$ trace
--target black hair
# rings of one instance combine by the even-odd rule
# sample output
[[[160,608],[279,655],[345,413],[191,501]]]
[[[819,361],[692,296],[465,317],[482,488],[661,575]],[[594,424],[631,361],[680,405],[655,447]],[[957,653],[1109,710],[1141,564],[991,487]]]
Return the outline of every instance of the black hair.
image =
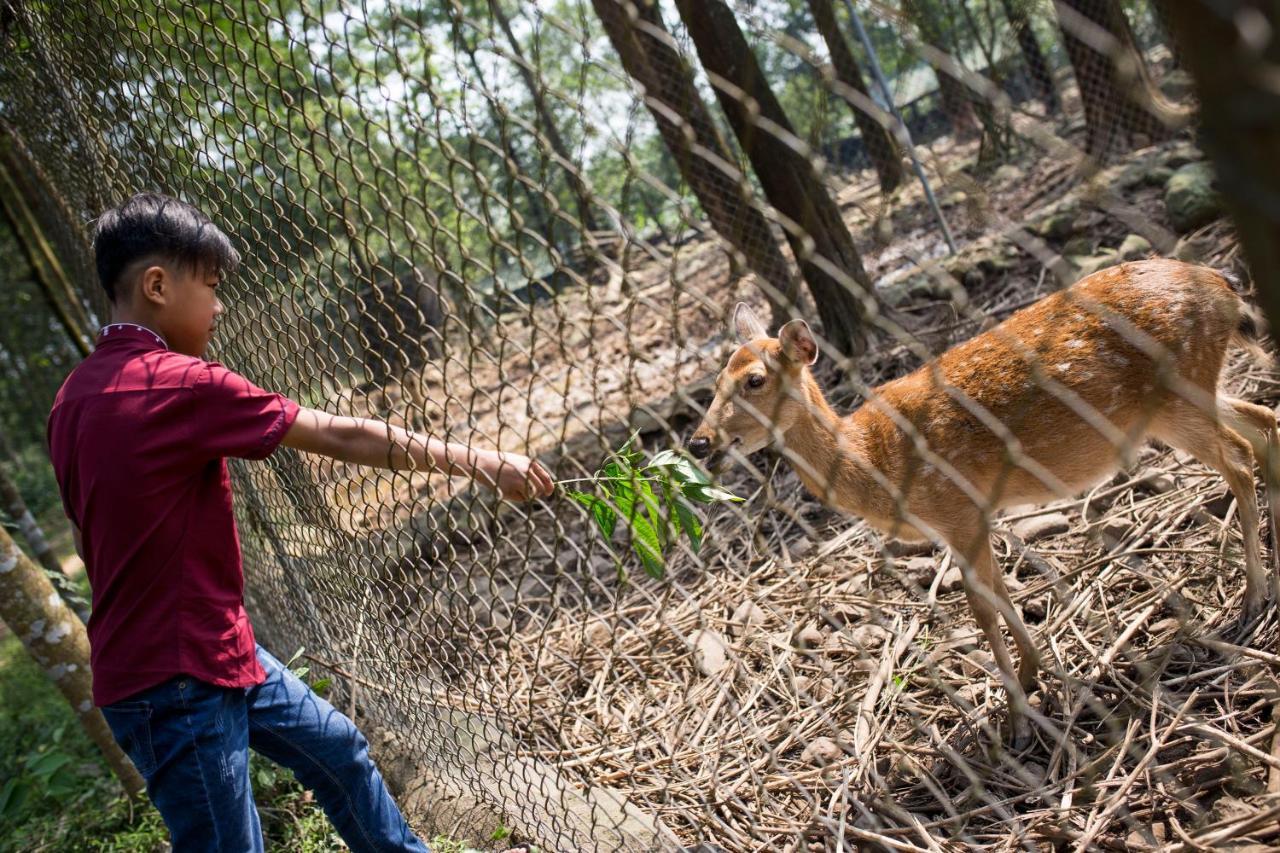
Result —
[[[96,266],[100,282],[112,303],[117,299],[116,286],[125,269],[136,261],[152,256],[193,268],[206,268],[225,275],[233,272],[240,262],[240,256],[227,235],[193,205],[159,193],[146,192],[137,194],[119,206],[106,211],[98,218],[93,239]]]

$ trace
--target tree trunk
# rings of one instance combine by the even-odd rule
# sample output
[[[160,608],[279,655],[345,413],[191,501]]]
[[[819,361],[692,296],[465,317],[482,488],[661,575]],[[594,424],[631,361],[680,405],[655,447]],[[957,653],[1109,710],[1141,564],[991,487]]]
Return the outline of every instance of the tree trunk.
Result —
[[[0,124],[0,213],[7,222],[55,316],[77,349],[86,357],[91,351],[88,316],[78,298],[69,276],[52,246],[42,232],[33,199],[36,188],[30,185],[31,169],[19,155],[14,143],[4,135]]]
[[[1166,137],[1170,132],[1150,108],[1159,100],[1122,9],[1116,0],[1055,0],[1060,28],[1075,74],[1085,115],[1087,135],[1086,151],[1096,162],[1103,162],[1113,153],[1144,142],[1152,142]],[[1106,52],[1100,52],[1089,43],[1102,39],[1111,45]]]
[[[899,186],[904,175],[901,157],[897,144],[886,126],[881,123],[877,115],[862,108],[851,100],[850,104],[862,138],[879,177],[881,191],[887,193]],[[870,100],[870,94],[861,70],[839,27],[831,0],[807,0],[816,27],[827,45],[837,80]]]
[[[0,466],[0,509],[19,530],[34,555],[65,604],[73,610],[83,622],[89,619],[89,606],[79,595],[65,574],[42,530],[30,512],[16,485],[3,466]]]
[[[554,233],[544,198],[519,176],[525,175],[525,170],[508,131],[508,123],[500,114],[493,100],[482,91],[486,106],[505,155],[510,161],[510,167],[504,170],[509,196],[513,196],[514,185],[518,183],[529,207],[528,211],[532,230],[543,237],[551,247],[556,245]],[[484,91],[487,87],[476,54],[476,46],[473,39],[462,34],[460,39],[469,64]]]
[[[787,260],[736,161],[695,87],[690,70],[661,19],[657,4],[636,0],[637,6],[626,0],[593,0],[593,5],[627,73],[644,89],[644,100],[681,173],[700,202],[716,232],[744,257],[746,264],[761,280],[776,323],[790,319],[789,306],[794,303],[798,285],[793,265]]]
[[[43,572],[22,553],[4,528],[0,525],[0,618],[22,642],[30,655],[66,698],[89,737],[97,745],[129,796],[136,796],[144,789],[144,781],[116,743],[100,711],[93,705],[88,640],[84,625],[62,601]]]
[[[676,0],[676,5],[736,136],[751,162],[770,204],[784,217],[783,226],[818,309],[826,340],[841,353],[852,357],[866,350],[861,297],[871,295],[872,287],[851,236],[830,193],[815,170],[810,156],[801,147],[787,118],[771,89],[730,8],[721,0]]]
[[[1273,330],[1280,329],[1280,159],[1280,93],[1272,83],[1275,68],[1280,65],[1280,42],[1273,36],[1260,48],[1238,28],[1237,21],[1267,21],[1273,34],[1280,31],[1280,12],[1273,3],[1254,0],[1226,0],[1222,4],[1170,2],[1165,7],[1183,66],[1191,73],[1200,105],[1201,141],[1214,163],[1222,196],[1233,217],[1256,288]]]
[[[1024,60],[1029,78],[1048,115],[1060,113],[1061,103],[1054,81],[1052,70],[1037,41],[1023,0],[1002,0],[1004,11],[1017,40]]]
[[[968,88],[965,84],[942,69],[935,69],[943,111],[952,126],[956,140],[969,140],[980,134],[980,126]],[[927,5],[927,0],[903,0],[903,10],[916,25],[924,42],[938,51],[951,54],[935,9]]]
[[[489,0],[489,10],[505,35],[515,60],[515,65],[530,94],[541,127],[551,148],[563,170],[576,203],[583,233],[599,230],[591,205],[591,195],[560,134],[555,118],[546,102],[544,89],[535,77],[512,28],[509,19],[501,6],[501,0]]]

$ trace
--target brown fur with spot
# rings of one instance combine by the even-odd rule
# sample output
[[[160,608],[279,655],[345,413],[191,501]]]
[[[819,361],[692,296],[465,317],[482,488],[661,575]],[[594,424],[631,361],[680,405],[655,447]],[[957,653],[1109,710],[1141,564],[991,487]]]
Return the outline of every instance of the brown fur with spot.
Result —
[[[1279,483],[1276,415],[1264,407],[1218,394],[1217,384],[1227,348],[1237,334],[1245,306],[1221,275],[1204,267],[1160,259],[1125,264],[1099,272],[1016,313],[987,332],[954,347],[911,374],[870,390],[866,404],[845,417],[834,412],[808,369],[817,358],[817,345],[804,321],[791,321],[772,339],[744,303],[734,313],[741,345],[717,379],[717,395],[689,445],[696,455],[707,456],[738,446],[745,454],[773,444],[794,464],[804,486],[830,506],[860,517],[897,539],[929,538],[948,544],[963,563],[966,593],[977,622],[991,644],[1010,696],[1015,742],[1026,740],[1025,692],[1036,687],[1039,653],[1011,602],[990,546],[989,519],[1001,506],[1050,500],[1078,493],[1126,464],[1146,439],[1156,438],[1187,452],[1221,473],[1239,502],[1246,554],[1246,611],[1256,615],[1268,594],[1260,559],[1252,460],[1263,462],[1269,485]],[[996,617],[1003,616],[1022,660],[1016,674]]]

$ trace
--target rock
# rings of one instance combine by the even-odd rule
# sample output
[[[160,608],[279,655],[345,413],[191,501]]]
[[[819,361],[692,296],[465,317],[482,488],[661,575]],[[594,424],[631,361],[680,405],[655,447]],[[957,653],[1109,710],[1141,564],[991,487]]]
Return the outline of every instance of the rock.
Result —
[[[747,600],[740,603],[732,614],[730,621],[730,631],[740,635],[748,632],[751,627],[762,624],[765,620],[765,613],[755,602]]]
[[[728,664],[728,645],[722,636],[716,632],[708,629],[701,629],[690,636],[689,641],[693,647],[693,656],[695,668],[702,674],[706,676],[714,676],[723,670]]]
[[[1021,179],[1024,174],[1023,170],[1011,163],[1006,163],[997,168],[991,177],[992,183],[1001,184],[1009,183]]]
[[[1122,261],[1129,261],[1147,257],[1152,251],[1152,245],[1146,238],[1136,234],[1130,234],[1124,238],[1117,251]]]
[[[1134,484],[1151,494],[1165,494],[1175,489],[1178,485],[1177,479],[1173,476],[1161,471],[1151,471],[1142,475]]]
[[[1168,151],[1163,158],[1164,165],[1172,170],[1177,170],[1186,165],[1203,160],[1204,156],[1200,150],[1192,145],[1184,143],[1176,146]]]
[[[1214,186],[1215,177],[1212,167],[1207,162],[1194,162],[1177,169],[1166,185],[1164,199],[1170,222],[1179,233],[1185,233],[1217,219],[1223,212],[1221,199]]]
[[[1167,166],[1154,166],[1146,171],[1142,177],[1142,185],[1149,186],[1164,187],[1173,175],[1174,170]]]
[[[1193,263],[1202,262],[1208,258],[1214,249],[1213,241],[1203,237],[1182,237],[1175,245],[1172,255],[1175,259]]]
[[[1076,212],[1071,210],[1063,210],[1049,216],[1042,222],[1039,228],[1040,235],[1048,240],[1064,241],[1074,234],[1076,223]]]
[[[1103,524],[1100,531],[1100,538],[1104,545],[1110,549],[1115,547],[1124,541],[1130,535],[1132,528],[1129,523],[1120,519],[1110,519]]]
[[[799,649],[816,649],[822,646],[826,637],[821,630],[815,626],[809,625],[800,628],[792,636],[792,646]]]
[[[932,557],[914,557],[906,560],[902,567],[905,574],[913,578],[918,579],[920,583],[926,586],[932,582],[938,562]]]
[[[1090,256],[1072,256],[1067,259],[1079,272],[1081,278],[1119,263],[1121,259],[1115,250],[1104,250],[1098,254]]]
[[[1067,516],[1061,513],[1049,513],[1028,518],[1014,524],[1011,531],[1027,544],[1055,535],[1066,533],[1070,528],[1070,521]]]
[[[918,541],[895,540],[888,541],[885,545],[885,550],[895,558],[926,555],[934,552],[935,548],[934,544],[928,540]]]
[[[855,646],[869,653],[878,653],[883,646],[884,642],[890,635],[889,631],[880,626],[872,624],[861,625],[849,632],[849,640]]]
[[[838,761],[843,756],[843,751],[833,739],[821,735],[812,741],[804,748],[800,759],[806,763],[821,766]]]
[[[1205,501],[1203,505],[1204,510],[1216,517],[1224,520],[1235,497],[1227,490],[1222,490],[1219,493]]]
[[[1093,254],[1095,247],[1095,242],[1091,237],[1083,236],[1076,236],[1067,241],[1063,248],[1062,253],[1066,256],[1088,256]]]
[[[943,573],[938,587],[940,592],[952,592],[963,588],[963,576],[960,565],[954,559]]]
[[[1189,73],[1181,69],[1173,69],[1164,74],[1159,84],[1159,88],[1162,94],[1167,98],[1174,101],[1183,101],[1192,94],[1193,88],[1192,78]]]
[[[1046,595],[1026,600],[1022,606],[1023,615],[1027,623],[1035,624],[1039,624],[1043,622],[1047,614],[1047,599]]]

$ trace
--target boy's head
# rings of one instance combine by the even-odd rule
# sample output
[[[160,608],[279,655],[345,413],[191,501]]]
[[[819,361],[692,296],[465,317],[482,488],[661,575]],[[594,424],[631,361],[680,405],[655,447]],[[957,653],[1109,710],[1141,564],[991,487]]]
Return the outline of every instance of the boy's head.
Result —
[[[93,240],[98,277],[112,304],[115,320],[141,323],[161,334],[174,351],[200,357],[204,354],[222,306],[214,291],[223,275],[233,272],[241,259],[228,237],[194,206],[158,193],[140,193],[98,217]]]

